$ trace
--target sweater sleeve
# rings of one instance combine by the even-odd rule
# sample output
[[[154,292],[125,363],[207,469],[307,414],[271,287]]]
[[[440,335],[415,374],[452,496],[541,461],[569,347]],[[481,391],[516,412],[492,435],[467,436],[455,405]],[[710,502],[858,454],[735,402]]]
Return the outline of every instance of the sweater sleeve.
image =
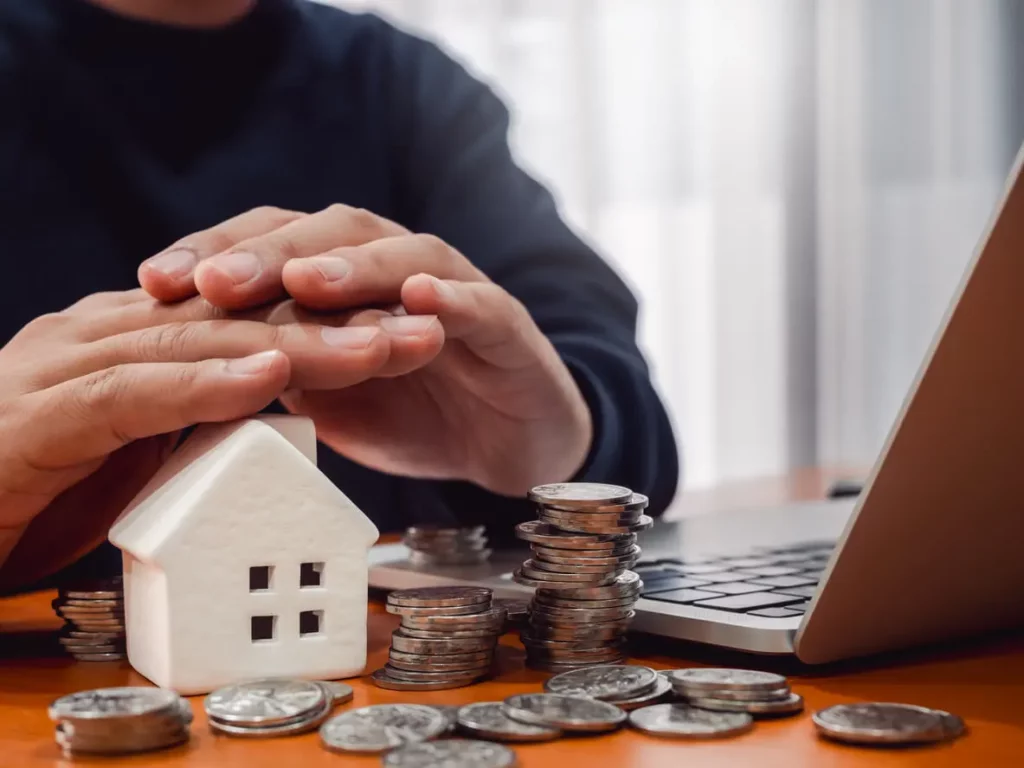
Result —
[[[497,96],[436,46],[414,37],[394,32],[391,62],[391,140],[397,160],[395,193],[402,222],[415,231],[435,234],[462,252],[489,277],[521,301],[560,354],[578,384],[592,412],[595,434],[589,454],[576,479],[618,483],[650,496],[650,512],[661,513],[676,493],[680,462],[668,416],[650,380],[649,369],[636,343],[638,305],[622,279],[561,220],[552,194],[517,165],[508,147],[509,113]],[[464,483],[429,483],[455,517],[467,523],[533,517],[525,500],[502,499]]]

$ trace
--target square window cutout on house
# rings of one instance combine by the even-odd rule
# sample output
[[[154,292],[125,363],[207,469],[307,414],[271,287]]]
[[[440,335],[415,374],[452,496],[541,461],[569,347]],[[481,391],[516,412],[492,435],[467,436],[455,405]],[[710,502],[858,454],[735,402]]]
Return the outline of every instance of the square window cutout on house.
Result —
[[[321,634],[321,628],[323,612],[321,609],[316,611],[301,611],[299,617],[299,634],[303,637]]]
[[[319,587],[323,585],[323,576],[324,562],[307,562],[301,564],[300,571],[300,588],[311,587]]]
[[[277,617],[273,615],[268,615],[264,616],[251,616],[251,639],[253,643],[260,642],[271,641],[275,639],[276,635],[276,623]]]
[[[269,591],[271,587],[271,582],[273,566],[253,566],[249,568],[249,588],[251,592],[262,591]]]

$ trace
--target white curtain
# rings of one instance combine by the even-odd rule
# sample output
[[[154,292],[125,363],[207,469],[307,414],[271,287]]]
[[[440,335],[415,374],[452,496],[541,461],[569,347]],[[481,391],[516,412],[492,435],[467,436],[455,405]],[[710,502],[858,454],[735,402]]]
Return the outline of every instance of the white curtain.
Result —
[[[524,166],[553,190],[568,221],[617,268],[642,300],[641,341],[674,421],[685,458],[685,483],[692,488],[814,464],[865,465],[875,457],[995,199],[1022,132],[1013,72],[1022,25],[1013,0],[402,0],[335,0],[345,8],[372,11],[441,45],[502,94],[514,114],[512,145]]]

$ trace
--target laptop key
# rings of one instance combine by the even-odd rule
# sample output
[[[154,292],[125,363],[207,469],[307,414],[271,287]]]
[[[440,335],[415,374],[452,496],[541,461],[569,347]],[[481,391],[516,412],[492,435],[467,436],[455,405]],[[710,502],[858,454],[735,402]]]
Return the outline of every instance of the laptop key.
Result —
[[[680,589],[665,592],[661,592],[653,594],[643,594],[642,596],[647,599],[683,604],[687,604],[692,603],[698,600],[717,597],[721,597],[720,594],[703,590],[695,589]]]
[[[816,584],[818,579],[801,574],[800,575],[790,576],[763,577],[751,579],[751,583],[767,587],[782,588],[788,588],[812,585]]]
[[[740,557],[738,558],[727,558],[723,561],[731,568],[742,568],[766,566],[775,563],[774,559],[766,557]]]
[[[678,589],[700,587],[710,584],[706,581],[687,577],[676,576],[669,578],[658,579],[650,583],[648,583],[642,573],[640,575],[645,584],[643,591],[644,595]]]
[[[812,586],[805,586],[803,587],[799,587],[787,588],[783,590],[779,592],[789,595],[793,595],[804,598],[810,598],[816,593],[816,587]]]
[[[775,606],[802,601],[800,596],[769,592],[757,592],[745,594],[734,595],[701,601],[693,604],[697,607],[703,607],[737,611],[746,611],[751,609]]]
[[[738,571],[722,571],[715,573],[707,573],[696,576],[696,577],[706,582],[715,583],[739,582],[752,580],[752,578]]]
[[[755,580],[752,577],[764,576],[769,577],[776,576],[793,575],[800,572],[803,569],[786,566],[763,566],[765,567],[744,569],[737,572],[744,574],[747,580]]]
[[[729,566],[717,563],[709,563],[693,564],[681,563],[675,567],[678,572],[688,575],[701,575],[711,573],[720,572]]]
[[[785,618],[803,615],[804,610],[794,610],[788,607],[773,607],[749,611],[749,615],[772,618]]]
[[[764,586],[758,584],[738,582],[727,582],[723,583],[708,584],[707,589],[716,592],[726,594],[743,594],[753,592],[764,591]]]

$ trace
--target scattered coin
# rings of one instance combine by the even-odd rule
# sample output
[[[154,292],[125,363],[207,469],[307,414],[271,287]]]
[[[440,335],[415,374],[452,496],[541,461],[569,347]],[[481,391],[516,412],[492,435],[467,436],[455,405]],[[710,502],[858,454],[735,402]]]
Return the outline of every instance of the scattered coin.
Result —
[[[323,745],[329,750],[348,753],[379,753],[412,743],[426,741],[442,735],[448,729],[448,720],[445,714],[431,706],[412,704],[382,704],[353,709],[335,716],[323,723],[319,732]]]
[[[450,739],[442,741],[410,744],[387,753],[382,760],[382,764],[387,768],[514,768],[517,764],[515,753],[506,747],[485,741],[461,739]]]
[[[263,737],[296,734],[315,729],[329,714],[335,704],[350,700],[354,694],[351,687],[344,684],[275,678],[250,681],[217,689],[205,697],[204,706],[210,728],[216,733],[247,737]]]
[[[503,703],[503,709],[510,718],[521,722],[577,732],[598,732],[614,730],[626,720],[626,713],[612,704],[584,697],[542,693],[540,694],[522,694],[509,697]]]
[[[946,739],[950,741],[957,739],[966,732],[966,724],[960,716],[941,710],[932,710],[942,718],[943,722],[943,727]]]
[[[636,709],[629,713],[629,721],[632,726],[642,731],[653,735],[677,738],[722,738],[741,734],[751,729],[753,725],[753,718],[747,713],[715,712],[696,708],[680,703],[663,703]]]
[[[856,744],[907,744],[944,741],[947,737],[946,722],[941,712],[918,706],[886,702],[836,705],[814,713],[812,720],[820,735],[834,740]]]
[[[523,723],[513,719],[506,715],[502,702],[481,702],[467,705],[460,708],[457,715],[458,726],[469,734],[489,740],[511,742],[535,742],[552,740],[562,735],[561,730],[547,726]]]
[[[667,678],[659,674],[654,687],[648,691],[628,698],[614,699],[609,702],[620,708],[627,711],[655,704],[669,695],[672,691],[672,684]]]
[[[686,692],[694,694],[724,690],[760,691],[771,691],[788,687],[786,679],[781,675],[753,670],[714,668],[691,668],[687,669],[675,670],[670,675],[678,693]]]
[[[804,710],[804,702],[802,697],[794,693],[790,693],[784,698],[778,700],[762,701],[741,701],[712,698],[688,698],[687,703],[696,708],[722,712],[743,712],[753,715],[787,715],[796,714]]]
[[[553,676],[544,683],[544,690],[549,693],[573,696],[584,696],[601,700],[610,700],[628,698],[650,691],[657,685],[658,676],[655,670],[641,666],[595,666]]]
[[[354,698],[354,690],[350,685],[335,681],[317,681],[326,691],[332,698],[332,705],[337,705],[346,703],[350,701]]]

